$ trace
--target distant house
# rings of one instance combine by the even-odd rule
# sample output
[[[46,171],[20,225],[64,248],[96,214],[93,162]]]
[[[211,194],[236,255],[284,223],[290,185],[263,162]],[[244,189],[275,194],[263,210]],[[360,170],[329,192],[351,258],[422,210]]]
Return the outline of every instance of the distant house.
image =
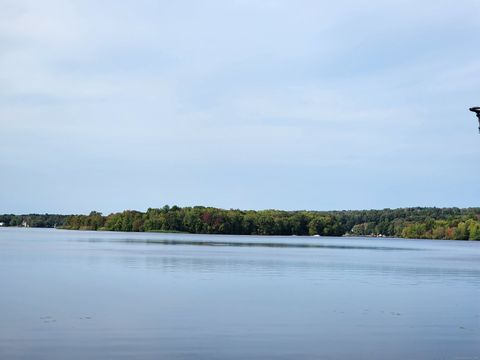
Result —
[[[4,226],[4,222],[0,222],[0,227],[3,227]]]
[[[29,227],[29,224],[28,226],[27,221],[23,220],[25,221],[23,221],[21,226],[24,227]]]

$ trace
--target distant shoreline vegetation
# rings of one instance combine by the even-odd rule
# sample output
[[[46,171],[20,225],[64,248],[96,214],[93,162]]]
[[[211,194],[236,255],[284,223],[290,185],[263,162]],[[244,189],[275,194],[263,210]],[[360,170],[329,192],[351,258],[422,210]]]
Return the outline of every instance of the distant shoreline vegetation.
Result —
[[[276,210],[246,211],[232,209],[228,210],[201,206],[191,207],[165,206],[161,208],[151,208],[144,212],[129,210],[105,216],[93,210],[89,215],[63,215],[41,214],[19,215],[0,215],[0,226],[51,227],[74,230],[97,230],[139,232],[178,232],[204,234],[260,235],[309,235],[332,236],[378,236],[429,239],[480,240],[480,208],[411,208],[372,210],[330,211],[282,211]]]

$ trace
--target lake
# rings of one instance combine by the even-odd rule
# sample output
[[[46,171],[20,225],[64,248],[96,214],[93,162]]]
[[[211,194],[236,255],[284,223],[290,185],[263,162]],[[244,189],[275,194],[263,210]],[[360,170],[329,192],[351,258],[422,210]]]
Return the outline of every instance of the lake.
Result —
[[[358,238],[240,236],[73,231],[45,229],[0,228],[0,359],[363,359],[367,360],[450,359],[467,360],[480,359],[480,242]]]

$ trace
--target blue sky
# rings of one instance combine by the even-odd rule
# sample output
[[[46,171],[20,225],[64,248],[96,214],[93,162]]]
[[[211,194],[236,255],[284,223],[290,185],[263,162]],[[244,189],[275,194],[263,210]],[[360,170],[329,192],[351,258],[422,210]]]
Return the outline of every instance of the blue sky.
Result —
[[[181,1],[0,0],[0,213],[58,212],[65,213],[108,212],[176,204],[182,206],[198,205],[250,209],[360,209],[414,206],[479,206],[480,140],[475,116],[466,109],[480,103],[480,34],[480,1],[414,0],[263,1],[243,0]]]

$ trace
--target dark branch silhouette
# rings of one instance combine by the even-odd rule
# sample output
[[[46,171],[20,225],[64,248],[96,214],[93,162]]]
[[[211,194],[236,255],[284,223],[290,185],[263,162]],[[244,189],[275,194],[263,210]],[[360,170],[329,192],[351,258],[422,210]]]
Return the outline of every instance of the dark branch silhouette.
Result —
[[[480,132],[480,107],[472,107],[468,109],[471,110],[469,111],[475,112],[477,117],[479,121],[479,134]]]

